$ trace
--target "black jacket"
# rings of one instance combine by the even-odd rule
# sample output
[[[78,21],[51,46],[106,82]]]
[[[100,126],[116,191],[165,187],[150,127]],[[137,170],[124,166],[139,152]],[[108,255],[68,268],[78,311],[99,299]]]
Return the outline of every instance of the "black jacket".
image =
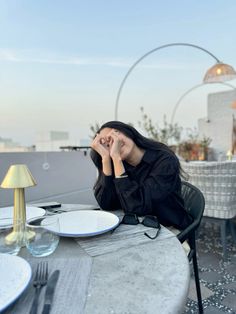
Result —
[[[181,196],[181,182],[179,174],[179,167],[177,157],[165,151],[146,150],[146,151],[141,161],[135,168],[124,161],[124,166],[128,177],[120,178],[116,178],[113,176],[106,176],[102,173],[101,178],[95,188],[94,193],[98,203],[102,209],[107,210],[123,209],[124,212],[135,213],[140,216],[149,215],[153,215],[157,216],[160,223],[166,226],[173,226],[182,230],[191,223],[192,219],[188,212],[184,208],[184,202]]]

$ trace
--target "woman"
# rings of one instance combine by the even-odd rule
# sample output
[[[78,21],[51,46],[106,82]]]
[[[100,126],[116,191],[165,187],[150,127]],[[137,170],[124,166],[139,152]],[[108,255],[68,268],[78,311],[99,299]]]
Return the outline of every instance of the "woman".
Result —
[[[173,226],[179,229],[183,229],[191,223],[192,219],[188,212],[184,208],[184,204],[181,195],[180,164],[178,159],[174,153],[164,144],[149,139],[143,136],[134,127],[118,121],[111,121],[104,124],[97,133],[91,145],[91,157],[98,170],[98,178],[94,188],[94,193],[98,203],[102,209],[107,210],[123,209],[125,213],[134,213],[140,216],[153,215],[157,217],[160,223],[166,226]]]

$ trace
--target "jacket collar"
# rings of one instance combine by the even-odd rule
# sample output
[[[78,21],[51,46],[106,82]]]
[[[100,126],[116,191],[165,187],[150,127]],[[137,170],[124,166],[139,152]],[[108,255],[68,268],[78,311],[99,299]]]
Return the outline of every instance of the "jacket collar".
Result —
[[[158,152],[159,151],[150,150],[146,150],[143,156],[142,161],[146,162],[146,163],[150,164],[157,160]]]

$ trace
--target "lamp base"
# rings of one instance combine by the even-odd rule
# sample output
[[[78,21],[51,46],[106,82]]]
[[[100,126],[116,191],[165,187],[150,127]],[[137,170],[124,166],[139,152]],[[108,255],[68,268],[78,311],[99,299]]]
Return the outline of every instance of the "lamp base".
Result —
[[[14,203],[13,224],[13,231],[6,237],[6,241],[9,241],[9,243],[13,243],[16,242],[22,247],[26,245],[26,241],[30,240],[31,239],[35,236],[34,232],[26,230],[26,212],[25,197],[25,193],[24,188],[15,188],[14,193]]]
[[[32,240],[35,236],[35,232],[31,231],[27,231],[21,230],[19,231],[13,231],[8,235],[7,235],[5,239],[6,243],[6,244],[10,244],[17,243],[22,247],[26,245],[26,241]]]

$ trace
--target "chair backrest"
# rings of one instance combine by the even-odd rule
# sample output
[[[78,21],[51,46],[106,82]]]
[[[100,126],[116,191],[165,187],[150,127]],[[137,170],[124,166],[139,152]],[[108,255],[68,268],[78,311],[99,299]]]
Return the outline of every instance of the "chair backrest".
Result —
[[[227,219],[234,217],[236,214],[236,162],[187,162],[181,163],[184,170],[188,173],[190,182],[201,190],[204,195],[206,204],[205,207],[204,216]]]
[[[194,231],[198,227],[201,221],[203,215],[205,204],[205,200],[202,192],[196,187],[192,184],[188,182],[184,181],[182,181],[182,190],[181,190],[184,201],[185,208],[191,215],[194,219]]]

